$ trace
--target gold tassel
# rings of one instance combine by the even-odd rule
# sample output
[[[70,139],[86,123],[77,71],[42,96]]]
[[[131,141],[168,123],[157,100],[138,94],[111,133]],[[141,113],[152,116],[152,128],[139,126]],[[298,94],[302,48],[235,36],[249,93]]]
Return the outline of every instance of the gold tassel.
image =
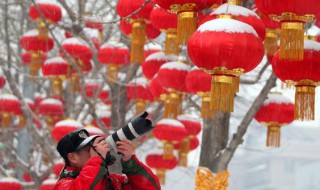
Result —
[[[187,167],[187,163],[188,161],[187,156],[190,151],[190,139],[191,138],[187,137],[185,138],[180,142],[179,159],[179,164],[180,166]]]
[[[172,144],[169,142],[164,142],[164,146],[163,159],[166,160],[170,160],[174,159],[174,155],[173,154],[174,148],[173,144]]]
[[[187,167],[188,163],[188,156],[187,158],[188,154],[188,153],[183,152],[179,152],[179,165],[183,167]]]
[[[157,176],[161,185],[164,185],[165,184],[165,180],[166,176],[165,177],[166,171],[165,169],[157,169]]]
[[[167,94],[162,94],[160,95],[160,99],[164,104],[165,109],[164,107],[164,113],[163,118],[169,118],[169,112],[170,102]]]
[[[52,95],[55,96],[61,97],[62,95],[63,88],[62,85],[62,81],[63,83],[62,79],[61,79],[57,77],[55,78],[54,79],[52,83]]]
[[[106,77],[109,82],[113,83],[118,80],[118,71],[119,69],[117,65],[112,64],[108,66],[107,75]]]
[[[201,117],[205,119],[213,119],[214,117],[214,111],[211,111],[210,108],[210,94],[202,96],[201,112]]]
[[[138,115],[143,112],[145,111],[146,107],[146,101],[141,99],[137,99],[139,100],[136,100],[136,115]]]
[[[228,171],[222,171],[218,173],[217,173],[214,178],[214,188],[212,189],[217,190],[227,190],[228,186],[228,179],[229,175],[230,175]]]
[[[177,118],[177,117],[179,113],[181,108],[180,109],[180,104],[181,98],[179,94],[175,92],[171,92],[169,96],[168,109],[168,113],[167,118],[173,118],[173,119]]]
[[[74,92],[79,92],[80,88],[79,86],[80,82],[80,79],[78,75],[72,75],[71,78],[71,91]]]
[[[207,168],[201,167],[200,166],[197,170],[195,178],[195,190],[212,190],[214,187],[214,176],[212,172]]]
[[[136,62],[142,64],[144,60],[144,45],[146,41],[145,24],[146,24],[144,20],[134,20],[132,24],[131,44],[130,60],[132,64],[133,63]]]
[[[240,76],[235,76],[233,79],[234,92],[239,92],[240,82]]]
[[[47,29],[45,24],[44,22],[40,22],[39,25],[38,32],[39,30],[39,39],[44,41],[48,40],[48,29]]]
[[[11,125],[12,117],[11,113],[7,112],[2,112],[2,127],[9,128]]]
[[[230,76],[220,75],[216,76],[214,75],[212,79],[211,93],[210,108],[212,111],[231,112],[233,111],[234,105],[234,91],[233,78],[235,77]]]
[[[24,128],[26,125],[26,121],[23,115],[19,115],[18,118],[19,116],[19,123],[18,127],[20,128]]]
[[[280,147],[281,131],[281,126],[278,124],[273,123],[268,126],[267,136],[267,140],[266,145],[268,147]]]
[[[178,44],[187,44],[189,39],[192,34],[196,31],[197,27],[198,20],[197,16],[197,12],[193,11],[184,11],[178,13],[178,19],[177,32],[177,36]]]
[[[266,29],[266,37],[264,41],[264,45],[266,53],[268,56],[272,56],[277,52],[278,48],[277,41],[278,43],[278,35],[277,30],[271,29]]]
[[[179,55],[179,44],[177,42],[177,33],[176,29],[168,29],[166,32],[165,49],[164,51],[166,55],[174,54],[175,55]]]
[[[295,120],[303,120],[301,121],[310,120],[314,120],[315,104],[315,90],[316,86],[303,86],[298,85],[296,86],[295,99],[295,115],[294,113]]]
[[[242,0],[228,0],[228,4],[241,6],[242,4]]]
[[[304,24],[300,22],[282,22],[281,24],[280,45],[279,57],[282,61],[282,59],[291,60],[301,60],[303,59],[304,51]]]
[[[33,77],[38,75],[39,70],[41,66],[42,61],[41,58],[41,53],[31,53],[31,62],[29,66],[30,71],[30,75]]]

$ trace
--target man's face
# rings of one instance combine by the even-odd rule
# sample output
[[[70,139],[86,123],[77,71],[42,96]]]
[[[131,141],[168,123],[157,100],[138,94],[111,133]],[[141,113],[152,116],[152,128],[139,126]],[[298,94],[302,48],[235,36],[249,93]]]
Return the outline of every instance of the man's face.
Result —
[[[91,157],[90,154],[90,149],[91,149],[90,145],[87,145],[82,148],[72,153],[69,153],[69,160],[73,167],[75,167],[79,169],[83,169],[82,168],[89,159]]]

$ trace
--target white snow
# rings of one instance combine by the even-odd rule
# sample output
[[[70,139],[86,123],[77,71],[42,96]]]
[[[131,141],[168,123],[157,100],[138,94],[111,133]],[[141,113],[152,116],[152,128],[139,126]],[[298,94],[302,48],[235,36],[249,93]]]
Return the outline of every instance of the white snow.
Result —
[[[90,133],[92,133],[104,135],[104,132],[100,129],[96,127],[92,126],[87,126],[83,129],[85,129]]]
[[[42,100],[40,104],[50,104],[62,106],[63,105],[61,101],[57,99],[49,98]]]
[[[110,118],[111,116],[111,112],[108,110],[104,110],[106,111],[101,111],[96,114],[101,118]]]
[[[46,179],[45,182],[44,180],[42,184],[48,185],[52,185],[56,183],[57,181],[57,179]]]
[[[268,97],[269,98],[265,100],[263,104],[263,105],[267,105],[271,103],[284,104],[293,104],[293,102],[288,98],[283,95],[279,94],[269,94]]]
[[[55,127],[72,127],[83,128],[83,125],[79,122],[72,119],[68,119],[60,121],[55,124]]]
[[[200,70],[200,68],[196,66],[193,66],[191,70],[191,71]]]
[[[34,37],[39,35],[39,31],[36,29],[32,29],[34,30],[30,30],[24,33],[23,36],[24,37]]]
[[[100,38],[99,33],[100,33],[99,30],[91,28],[84,28],[84,32],[86,35],[87,36],[90,38],[98,38],[99,39]]]
[[[154,43],[148,43],[144,45],[144,50],[162,50],[162,48],[160,44]]]
[[[315,41],[309,40],[304,40],[304,49],[318,51],[320,51],[320,43]]]
[[[174,70],[188,71],[190,70],[190,66],[186,64],[179,62],[169,62],[164,64],[159,68],[162,69],[167,69],[172,70],[176,69]]]
[[[173,119],[163,119],[159,121],[156,125],[168,125],[172,127],[180,127],[184,128],[185,127],[180,121]]]
[[[21,183],[18,179],[11,177],[5,177],[3,178],[2,179],[1,177],[0,182],[4,182],[15,183],[21,184]]]
[[[60,6],[56,1],[52,0],[36,0],[36,4],[47,4],[54,5],[60,7]]]
[[[74,45],[78,45],[87,46],[89,49],[89,47],[86,43],[86,42],[79,38],[73,37],[71,38],[65,39],[62,43],[62,45],[70,45],[70,44]]]
[[[52,64],[66,64],[67,66],[68,62],[66,60],[61,57],[57,56],[58,57],[55,57],[48,59],[44,62],[45,65]]]
[[[229,14],[237,16],[241,15],[242,16],[248,17],[249,16],[253,16],[259,18],[259,17],[256,13],[251,10],[241,6],[225,3],[217,8],[217,9],[210,13],[210,15],[214,15]]]
[[[216,19],[206,22],[200,26],[197,30],[197,31],[202,32],[211,32],[209,31],[216,32],[237,33],[250,33],[258,37],[258,35],[252,26],[249,25],[245,23],[233,19],[219,18],[221,19]]]
[[[120,49],[128,49],[128,47],[124,44],[120,42],[112,41],[108,41],[110,42],[107,42],[100,46],[100,50],[101,49],[108,47],[112,47]]]
[[[198,118],[187,115],[180,115],[176,118],[179,120],[191,121],[196,122],[200,122],[200,119]]]
[[[0,99],[11,100],[15,101],[19,101],[17,97],[11,94],[2,94],[1,96],[0,94]]]
[[[135,78],[130,81],[129,84],[137,86],[142,86],[146,88],[148,84],[148,80],[146,78],[142,77],[137,77],[139,78]]]
[[[34,101],[29,98],[24,98],[25,102],[28,104],[34,104]]]
[[[160,61],[164,60],[162,61],[176,61],[178,60],[178,56],[174,55],[175,54],[167,55],[163,52],[157,52],[152,54],[151,54],[147,57],[145,61],[150,61],[155,60]]]

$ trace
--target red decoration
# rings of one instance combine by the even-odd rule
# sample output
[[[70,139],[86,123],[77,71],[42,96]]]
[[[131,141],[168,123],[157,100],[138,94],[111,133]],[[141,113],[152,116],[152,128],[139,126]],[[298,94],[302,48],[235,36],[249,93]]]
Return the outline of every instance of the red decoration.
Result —
[[[154,39],[158,37],[161,33],[160,30],[156,29],[152,24],[146,24],[146,34],[149,39]]]
[[[159,52],[162,50],[161,46],[159,44],[151,43],[147,43],[149,44],[145,44],[144,47],[144,57],[145,59],[150,55],[154,53]]]
[[[53,126],[55,122],[63,117],[63,113],[64,107],[63,109],[63,104],[60,100],[51,98],[47,98],[42,101],[41,102],[39,105],[39,113],[44,116],[45,116],[47,124],[51,127]]]
[[[52,167],[52,171],[56,176],[60,176],[60,172],[61,172],[65,165],[64,161],[62,161],[54,163]]]
[[[9,127],[11,126],[12,116],[17,113],[20,112],[21,112],[21,106],[19,101],[17,97],[13,95],[7,94],[2,94],[0,97],[0,111],[2,115],[2,126],[5,127]]]
[[[183,115],[179,115],[178,117],[178,121],[180,121],[185,127],[187,131],[187,135],[191,136],[195,136],[199,134],[201,130],[201,125],[200,121],[196,118],[194,118],[189,116]]]
[[[30,175],[29,173],[25,172],[23,174],[23,180],[26,182],[33,182],[33,180]]]
[[[157,99],[161,98],[161,95],[166,94],[168,94],[168,91],[166,90],[160,85],[159,80],[157,76],[157,75],[152,78],[154,79],[151,79],[149,86],[150,91],[153,95],[154,98],[159,98]]]
[[[37,30],[31,30],[23,34],[23,35],[20,40],[20,44],[22,48],[28,51],[41,52],[45,52],[49,51],[53,48],[54,44],[53,38],[49,37],[46,39],[41,39],[39,36],[39,31]]]
[[[25,52],[21,54],[22,63],[26,65],[27,65],[31,64],[34,60],[35,59],[39,58],[38,57],[38,54],[36,54],[28,52]],[[41,53],[40,57],[41,61],[41,66],[43,63],[47,58],[47,57],[46,53]]]
[[[85,22],[85,26],[89,28],[96,29],[100,32],[102,32],[104,27],[102,23],[98,21],[91,19],[87,19]]]
[[[39,190],[53,190],[57,181],[57,179],[53,179],[49,178],[49,179],[44,180],[40,186]]]
[[[36,1],[36,3],[39,9],[46,20],[47,22],[52,23],[56,23],[60,21],[62,17],[62,11],[60,6],[56,3],[51,2],[47,1]],[[29,15],[31,18],[31,19],[36,21],[41,20],[41,15],[38,11],[38,10],[34,4],[31,4],[29,8]]]
[[[189,149],[190,151],[194,150],[198,147],[200,143],[198,138],[195,136],[193,137],[191,137],[190,140],[190,144]],[[174,145],[174,149],[179,150],[181,147],[181,143],[176,144]]]
[[[148,20],[150,16],[150,12],[152,11],[154,5],[153,1],[148,2],[142,9],[139,8],[144,4],[144,0],[120,0],[117,5],[116,10],[119,16],[122,17],[128,17],[126,16],[130,15],[132,16],[129,18],[136,19],[146,19]],[[138,14],[131,14],[137,10],[138,9],[140,9],[137,13]]]
[[[108,86],[105,86],[101,91],[99,95],[99,97],[100,101],[101,101],[105,104],[111,104],[111,100],[109,96],[109,92],[110,90]]]
[[[47,60],[46,60],[42,66],[42,72],[44,76],[53,77],[66,77],[69,73],[70,66],[68,62],[64,59],[61,57],[53,57],[55,58],[51,58]]]
[[[23,188],[23,187],[20,181],[14,178],[10,177],[5,177],[0,179],[0,184],[1,190],[22,190]]]
[[[57,142],[63,137],[69,133],[78,129],[83,128],[83,125],[80,123],[72,119],[66,119],[68,120],[63,120],[56,123],[52,131],[52,138]]]
[[[2,75],[0,75],[0,89],[4,87],[6,83],[5,77]]]
[[[86,92],[86,96],[89,98],[93,98],[98,96],[100,94],[97,94],[101,88],[101,84],[96,83],[92,83],[93,82],[89,83],[86,83],[85,86]]]
[[[111,123],[111,112],[106,110],[104,110],[101,112],[96,113],[98,114],[100,120],[101,120],[108,130],[110,129]],[[103,126],[99,126],[98,121],[97,123],[94,119],[92,122],[92,126],[93,125],[97,127],[101,127]]]
[[[86,126],[84,129],[86,129],[89,133],[90,136],[94,135],[103,136],[101,137],[106,137],[106,136],[103,131],[99,128],[91,125]]]
[[[100,45],[102,41],[102,34],[98,31],[100,30],[89,28],[84,28],[84,32],[85,34],[91,41],[94,45],[94,47],[98,50],[100,47]]]
[[[314,41],[306,40],[304,42],[304,59],[300,61],[282,60],[280,58],[280,52],[278,51],[274,56],[272,64],[273,70],[277,77],[283,81],[296,86],[296,90],[295,99],[295,119],[302,120],[314,120],[315,94],[315,87],[319,84],[320,80],[320,75],[318,74],[320,71],[320,43]],[[294,67],[291,66],[294,65]]]

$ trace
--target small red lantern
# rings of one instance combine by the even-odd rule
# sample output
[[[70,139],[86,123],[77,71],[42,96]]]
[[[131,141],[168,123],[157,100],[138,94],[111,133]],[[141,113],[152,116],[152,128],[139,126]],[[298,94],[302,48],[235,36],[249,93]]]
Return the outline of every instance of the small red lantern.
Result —
[[[67,120],[62,120],[56,123],[52,131],[52,137],[56,142],[60,141],[60,139],[69,133],[78,129],[83,128],[83,125],[79,122],[72,119],[65,119]]]
[[[274,72],[277,77],[281,80],[296,87],[295,100],[295,113],[294,118],[297,120],[314,120],[315,94],[315,88],[319,85],[320,79],[320,43],[313,41],[309,40],[305,40],[304,47],[304,56],[303,60],[299,61],[295,61],[280,59],[280,50],[275,54],[273,59],[272,66]]]
[[[153,102],[153,96],[148,86],[148,82],[145,78],[141,77],[138,78],[134,79],[130,82],[129,83],[126,89],[127,94],[130,99],[134,99],[136,102],[136,115],[140,114],[141,113],[146,109],[146,105],[147,101]]]
[[[0,179],[0,184],[1,190],[22,190],[23,188],[23,187],[20,181],[14,178],[10,177],[5,177]]]
[[[144,45],[144,57],[145,59],[150,55],[154,53],[162,51],[162,49],[161,45],[157,44],[153,42],[152,43],[148,43]]]
[[[89,28],[84,28],[84,32],[85,34],[91,41],[94,45],[97,50],[99,50],[101,42],[102,42],[102,37],[100,32],[98,31],[100,30]]]
[[[110,89],[107,85],[105,86],[104,86],[99,95],[99,98],[102,103],[103,101],[103,103],[108,105],[111,104],[111,98],[109,96]]]
[[[155,39],[156,38],[159,36],[161,32],[151,24],[149,23],[148,22],[145,26],[146,37],[151,39]],[[123,34],[129,37],[131,37],[132,30],[132,26],[129,21],[125,20],[121,20],[119,26],[120,29]]]
[[[124,43],[114,42],[110,42],[103,44],[100,48],[98,54],[98,58],[101,63],[108,65],[107,77],[111,82],[115,82],[113,80],[117,81],[118,79],[118,74],[119,66],[125,65],[129,62],[130,56],[128,47],[123,44]]]
[[[235,90],[238,89],[239,83],[239,76],[244,72],[248,72],[254,69],[261,61],[264,55],[264,48],[261,40],[254,29],[248,24],[232,19],[215,19],[202,24],[191,37],[188,44],[188,54],[193,63],[213,76],[212,80],[211,95],[211,110],[224,112],[233,111],[234,97]]]
[[[168,93],[168,91],[163,88],[161,84],[160,86],[159,80],[157,75],[155,75],[151,80],[149,86],[150,92],[152,93],[154,98],[157,99],[161,99],[162,101],[166,99],[162,99],[161,95],[162,96],[165,95],[165,97]]]
[[[214,112],[210,111],[210,94],[212,77],[211,75],[199,69],[198,67],[194,66],[190,72],[188,74],[186,78],[186,87],[189,93],[196,94],[197,94],[202,97],[201,112],[201,117],[206,119],[210,118],[214,118]],[[202,85],[199,85],[200,80]]]
[[[164,153],[163,158],[166,159],[172,159],[175,157],[173,156],[174,144],[178,143],[186,137],[187,133],[187,131],[185,127],[182,123],[177,120],[171,119],[161,119],[156,125],[154,130],[153,131],[154,136],[159,140],[164,142]]]
[[[18,116],[19,120],[19,128],[24,128],[26,124],[25,117],[23,112],[21,108],[19,109],[17,109],[15,113]],[[34,102],[30,99],[29,98],[25,98],[24,100],[31,111],[35,111],[35,106]]]
[[[56,179],[49,178],[49,179],[44,180],[40,186],[39,190],[53,190],[58,180]]]
[[[0,76],[0,89],[1,89],[5,86],[6,82],[5,78],[1,73]]]
[[[83,128],[86,129],[89,133],[90,136],[95,135],[101,136],[102,137],[106,137],[106,136],[103,131],[99,128],[91,125],[88,125]]]
[[[189,151],[193,151],[194,150],[198,147],[200,143],[198,138],[195,136],[191,137],[190,138],[190,146],[188,147]],[[181,145],[183,144],[179,143],[174,145],[174,149],[179,150],[181,149]],[[181,158],[182,157],[178,158],[181,159]]]
[[[108,130],[110,129],[111,123],[111,112],[107,110],[103,110],[97,113],[97,116],[98,114],[100,120],[103,122],[107,129]],[[93,125],[97,127],[101,127],[103,126],[99,126],[99,124],[95,121],[93,119],[92,124]]]
[[[94,98],[98,96],[99,95],[98,93],[102,87],[102,84],[100,84],[97,82],[90,81],[86,83],[85,86],[86,92],[86,96],[89,98]]]
[[[145,60],[142,66],[142,71],[146,78],[151,79],[152,79],[162,65],[168,62],[176,61],[178,60],[178,56],[174,55],[167,55],[163,52],[157,52],[148,56]]]
[[[45,76],[51,80],[52,80],[52,96],[56,96],[61,97],[63,88],[62,89],[62,85],[63,79],[67,78],[70,74],[70,66],[68,62],[64,59],[61,57],[55,57],[47,60],[46,60],[42,66],[42,70],[43,76]]]
[[[103,32],[103,28],[104,28],[103,24],[99,21],[91,18],[86,18],[85,25],[86,27],[94,29],[97,29],[100,33]]]
[[[48,99],[44,99],[39,105],[39,113],[45,117],[47,124],[49,127],[53,127],[54,123],[63,117],[63,113],[64,107],[63,109],[63,104],[60,100],[51,98],[46,98]]]
[[[153,26],[153,25],[149,23],[150,24],[146,24],[146,34],[147,38],[151,39],[155,39],[156,38],[161,34],[160,30],[159,30]]]
[[[199,139],[195,136],[189,136],[191,137],[187,137],[181,141],[182,142],[174,145],[174,149],[179,150],[179,165],[185,167],[187,167],[188,163],[188,153],[191,151],[196,149],[199,145]]]
[[[9,94],[4,94],[0,95],[0,110],[2,118],[2,127],[9,127],[11,126],[12,116],[17,113],[21,111],[21,107],[20,102],[16,96]]]
[[[65,165],[65,162],[63,160],[59,160],[59,161],[54,163],[52,167],[52,171],[56,176],[60,176],[60,174],[63,169]]]
[[[43,53],[39,54],[40,58],[38,58],[38,54],[27,52],[25,52],[21,54],[21,58],[22,62],[24,65],[28,65],[37,61],[40,61],[42,66],[42,64],[47,58],[47,57],[46,53]],[[39,59],[41,60],[36,60]]]
[[[148,166],[157,170],[157,175],[161,184],[163,185],[165,184],[165,180],[166,170],[170,170],[174,169],[177,165],[177,160],[174,156],[172,160],[164,160],[162,154],[158,154],[155,153],[147,155],[146,159],[146,163]]]
[[[255,119],[259,122],[268,127],[267,141],[266,146],[278,147],[280,146],[281,128],[282,126],[290,124],[294,119],[294,105],[289,99],[284,96],[280,94],[270,94],[258,111],[256,114]]]

